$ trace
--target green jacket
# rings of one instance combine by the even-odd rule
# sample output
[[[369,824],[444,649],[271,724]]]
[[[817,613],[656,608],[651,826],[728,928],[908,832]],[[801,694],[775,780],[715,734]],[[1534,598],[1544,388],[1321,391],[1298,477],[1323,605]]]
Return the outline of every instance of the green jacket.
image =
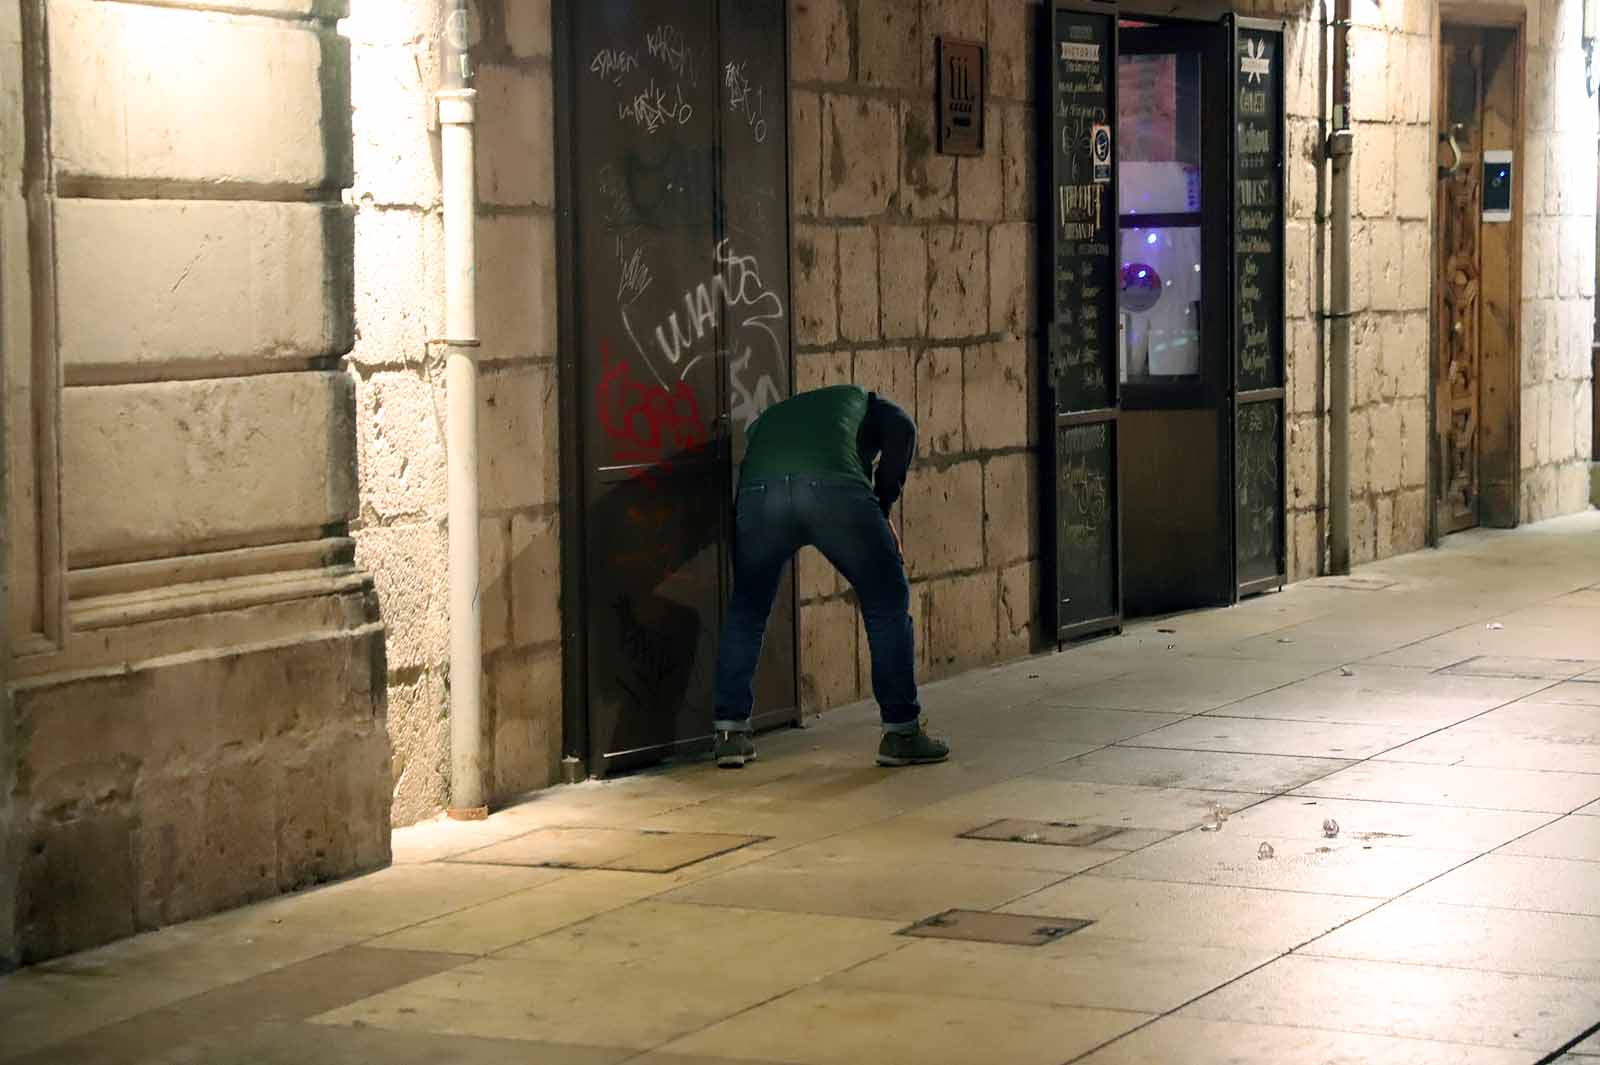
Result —
[[[740,483],[794,475],[818,475],[854,480],[873,490],[885,514],[901,493],[915,447],[915,422],[893,402],[854,385],[839,385],[803,392],[766,409],[748,429],[746,454],[741,468]]]

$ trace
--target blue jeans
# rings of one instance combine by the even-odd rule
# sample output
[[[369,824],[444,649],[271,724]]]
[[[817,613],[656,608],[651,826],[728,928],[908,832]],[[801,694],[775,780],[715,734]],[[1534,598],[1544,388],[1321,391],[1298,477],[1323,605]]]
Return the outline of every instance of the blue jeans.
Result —
[[[733,591],[717,659],[715,730],[747,731],[751,728],[752,684],[768,619],[785,566],[800,546],[813,545],[850,581],[860,604],[871,653],[873,690],[886,731],[915,732],[920,715],[914,671],[913,627],[909,613],[909,583],[889,525],[872,490],[856,481],[832,478],[795,475],[743,483],[736,502]]]

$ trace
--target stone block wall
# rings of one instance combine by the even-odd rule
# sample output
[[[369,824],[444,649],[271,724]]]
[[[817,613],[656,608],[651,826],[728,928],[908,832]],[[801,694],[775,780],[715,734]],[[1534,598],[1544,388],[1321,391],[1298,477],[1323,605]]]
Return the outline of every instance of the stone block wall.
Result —
[[[7,721],[0,742],[17,850],[15,898],[0,884],[0,954],[30,962],[387,862],[383,638],[368,580],[354,565],[346,527],[356,513],[355,420],[351,382],[332,368],[351,345],[351,214],[339,201],[350,180],[349,61],[335,0],[125,3],[47,0],[4,29],[7,134],[0,148],[5,256],[0,295],[8,434],[6,512],[9,574]]]
[[[1528,8],[1524,148],[1521,448],[1523,520],[1534,521],[1586,508],[1589,500],[1589,461],[1593,453],[1593,336],[1595,285],[1596,100],[1587,94],[1582,47],[1583,5],[1579,0],[1530,0]]]
[[[16,5],[0,6],[0,128],[6,131],[0,139],[0,354],[8,354],[11,343],[6,329],[13,292],[13,274],[27,275],[23,260],[13,252],[12,224],[25,214],[22,171],[24,151],[22,78],[23,62],[21,11]],[[16,928],[17,848],[15,788],[16,758],[15,722],[11,701],[10,678],[12,652],[11,637],[12,530],[10,521],[0,520],[0,973],[12,968],[17,958]],[[10,442],[8,427],[12,414],[9,398],[11,383],[8,361],[0,363],[0,441]],[[0,500],[10,501],[10,461],[0,461]]]
[[[439,175],[439,140],[432,112],[437,85],[439,1],[354,0],[342,28],[352,43],[354,86],[356,339],[345,368],[355,388],[360,467],[356,557],[373,573],[388,634],[392,810],[396,826],[432,815],[448,804],[450,761],[444,353],[444,250]],[[488,0],[472,5],[478,103],[478,305],[480,337],[479,419],[486,793],[499,799],[553,782],[559,765],[561,728],[555,255],[551,27],[549,0]]]
[[[1427,2],[1379,5],[1358,1],[1353,5],[1351,118],[1356,144],[1352,171],[1350,484],[1351,562],[1357,564],[1418,549],[1425,543],[1428,524],[1427,472],[1430,426],[1428,411],[1434,174],[1432,73],[1437,42],[1433,8]],[[1326,306],[1327,243],[1317,220],[1328,193],[1322,137],[1320,8],[1293,2],[1260,5],[1260,14],[1285,19],[1286,223],[1287,548],[1291,581],[1322,573],[1326,560],[1328,486],[1326,336],[1319,315]]]
[[[1383,4],[1359,0],[1353,4],[1352,120],[1355,133],[1352,272],[1351,557],[1356,564],[1418,549],[1428,532],[1429,390],[1437,151],[1434,136],[1440,12],[1433,0]],[[1594,290],[1595,106],[1584,85],[1580,4],[1574,0],[1530,0],[1525,21],[1524,141],[1520,161],[1522,232],[1521,439],[1522,521],[1534,521],[1586,507],[1592,407],[1590,352]],[[1287,19],[1288,81],[1288,475],[1290,576],[1296,580],[1319,573],[1326,541],[1327,451],[1325,344],[1319,344],[1318,285],[1325,285],[1326,247],[1317,245],[1318,173],[1324,161],[1318,131],[1318,8],[1267,0],[1258,13]]]
[[[913,588],[919,676],[928,679],[1024,653],[1033,646],[1038,582],[1037,445],[1033,414],[1037,357],[1031,48],[1038,5],[1020,0],[791,0],[791,135],[796,388],[851,381],[892,398],[917,419],[918,457],[897,510]],[[870,696],[869,650],[848,586],[809,548],[799,561],[802,699],[809,710]],[[937,154],[934,121],[935,39],[940,35],[988,43],[990,64],[985,152],[969,159]]]

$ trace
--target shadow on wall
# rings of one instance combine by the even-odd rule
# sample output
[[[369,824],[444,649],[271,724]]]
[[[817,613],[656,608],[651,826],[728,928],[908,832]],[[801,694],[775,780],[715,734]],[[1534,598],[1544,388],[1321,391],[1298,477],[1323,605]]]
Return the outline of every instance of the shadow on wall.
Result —
[[[308,649],[306,643],[219,655],[120,674],[40,684],[15,693],[17,845],[22,849],[15,914],[19,960],[30,963],[388,864],[390,857],[388,766],[391,751],[385,726],[385,654],[381,630],[371,626],[315,639],[321,649]]]

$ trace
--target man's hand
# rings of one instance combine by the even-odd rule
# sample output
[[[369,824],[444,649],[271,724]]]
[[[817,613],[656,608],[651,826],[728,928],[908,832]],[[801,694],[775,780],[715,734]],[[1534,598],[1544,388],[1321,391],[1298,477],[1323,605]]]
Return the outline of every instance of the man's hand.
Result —
[[[902,562],[904,562],[904,551],[900,535],[892,521],[887,521],[888,527],[892,537],[897,554]]]

